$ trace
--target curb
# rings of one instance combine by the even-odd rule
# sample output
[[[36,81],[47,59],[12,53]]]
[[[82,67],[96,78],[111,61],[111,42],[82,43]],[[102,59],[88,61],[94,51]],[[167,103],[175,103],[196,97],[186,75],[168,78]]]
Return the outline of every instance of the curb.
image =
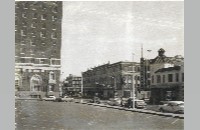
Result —
[[[102,107],[111,108],[115,109],[128,111],[141,113],[150,114],[161,116],[170,117],[182,119],[184,119],[184,115],[179,115],[171,113],[163,113],[150,110],[146,110],[140,109],[142,110],[138,109],[133,109],[125,108],[117,106],[113,106],[102,104],[91,103],[83,102],[74,102],[76,103],[89,105]]]

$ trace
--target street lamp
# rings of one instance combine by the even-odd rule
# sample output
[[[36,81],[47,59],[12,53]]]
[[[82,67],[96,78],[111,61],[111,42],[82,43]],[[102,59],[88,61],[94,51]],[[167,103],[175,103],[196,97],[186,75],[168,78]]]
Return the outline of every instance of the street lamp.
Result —
[[[132,53],[133,57],[133,63],[132,68],[133,66],[132,70],[133,74],[131,75],[133,76],[132,79],[132,91],[133,95],[132,108],[135,109],[135,89],[134,76],[135,78],[134,73],[134,55],[136,54]]]

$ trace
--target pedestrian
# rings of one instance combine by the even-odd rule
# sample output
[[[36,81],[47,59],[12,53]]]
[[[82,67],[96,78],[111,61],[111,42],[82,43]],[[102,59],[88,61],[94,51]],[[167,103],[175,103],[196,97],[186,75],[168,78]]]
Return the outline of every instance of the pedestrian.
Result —
[[[130,97],[128,100],[128,108],[132,107],[131,106],[131,101],[132,101]]]

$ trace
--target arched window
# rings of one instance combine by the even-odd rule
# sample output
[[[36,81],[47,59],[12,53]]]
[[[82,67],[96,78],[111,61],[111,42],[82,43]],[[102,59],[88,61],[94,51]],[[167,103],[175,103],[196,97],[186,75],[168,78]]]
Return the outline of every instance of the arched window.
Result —
[[[55,73],[51,71],[49,74],[49,79],[51,80],[55,80]]]

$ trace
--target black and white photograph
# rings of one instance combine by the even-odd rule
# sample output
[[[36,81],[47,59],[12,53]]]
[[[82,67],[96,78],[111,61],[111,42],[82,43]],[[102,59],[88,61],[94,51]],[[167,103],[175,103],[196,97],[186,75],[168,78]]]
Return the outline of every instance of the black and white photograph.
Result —
[[[184,130],[184,0],[163,0],[103,1],[24,1],[16,0],[15,3],[15,89],[15,130]]]

